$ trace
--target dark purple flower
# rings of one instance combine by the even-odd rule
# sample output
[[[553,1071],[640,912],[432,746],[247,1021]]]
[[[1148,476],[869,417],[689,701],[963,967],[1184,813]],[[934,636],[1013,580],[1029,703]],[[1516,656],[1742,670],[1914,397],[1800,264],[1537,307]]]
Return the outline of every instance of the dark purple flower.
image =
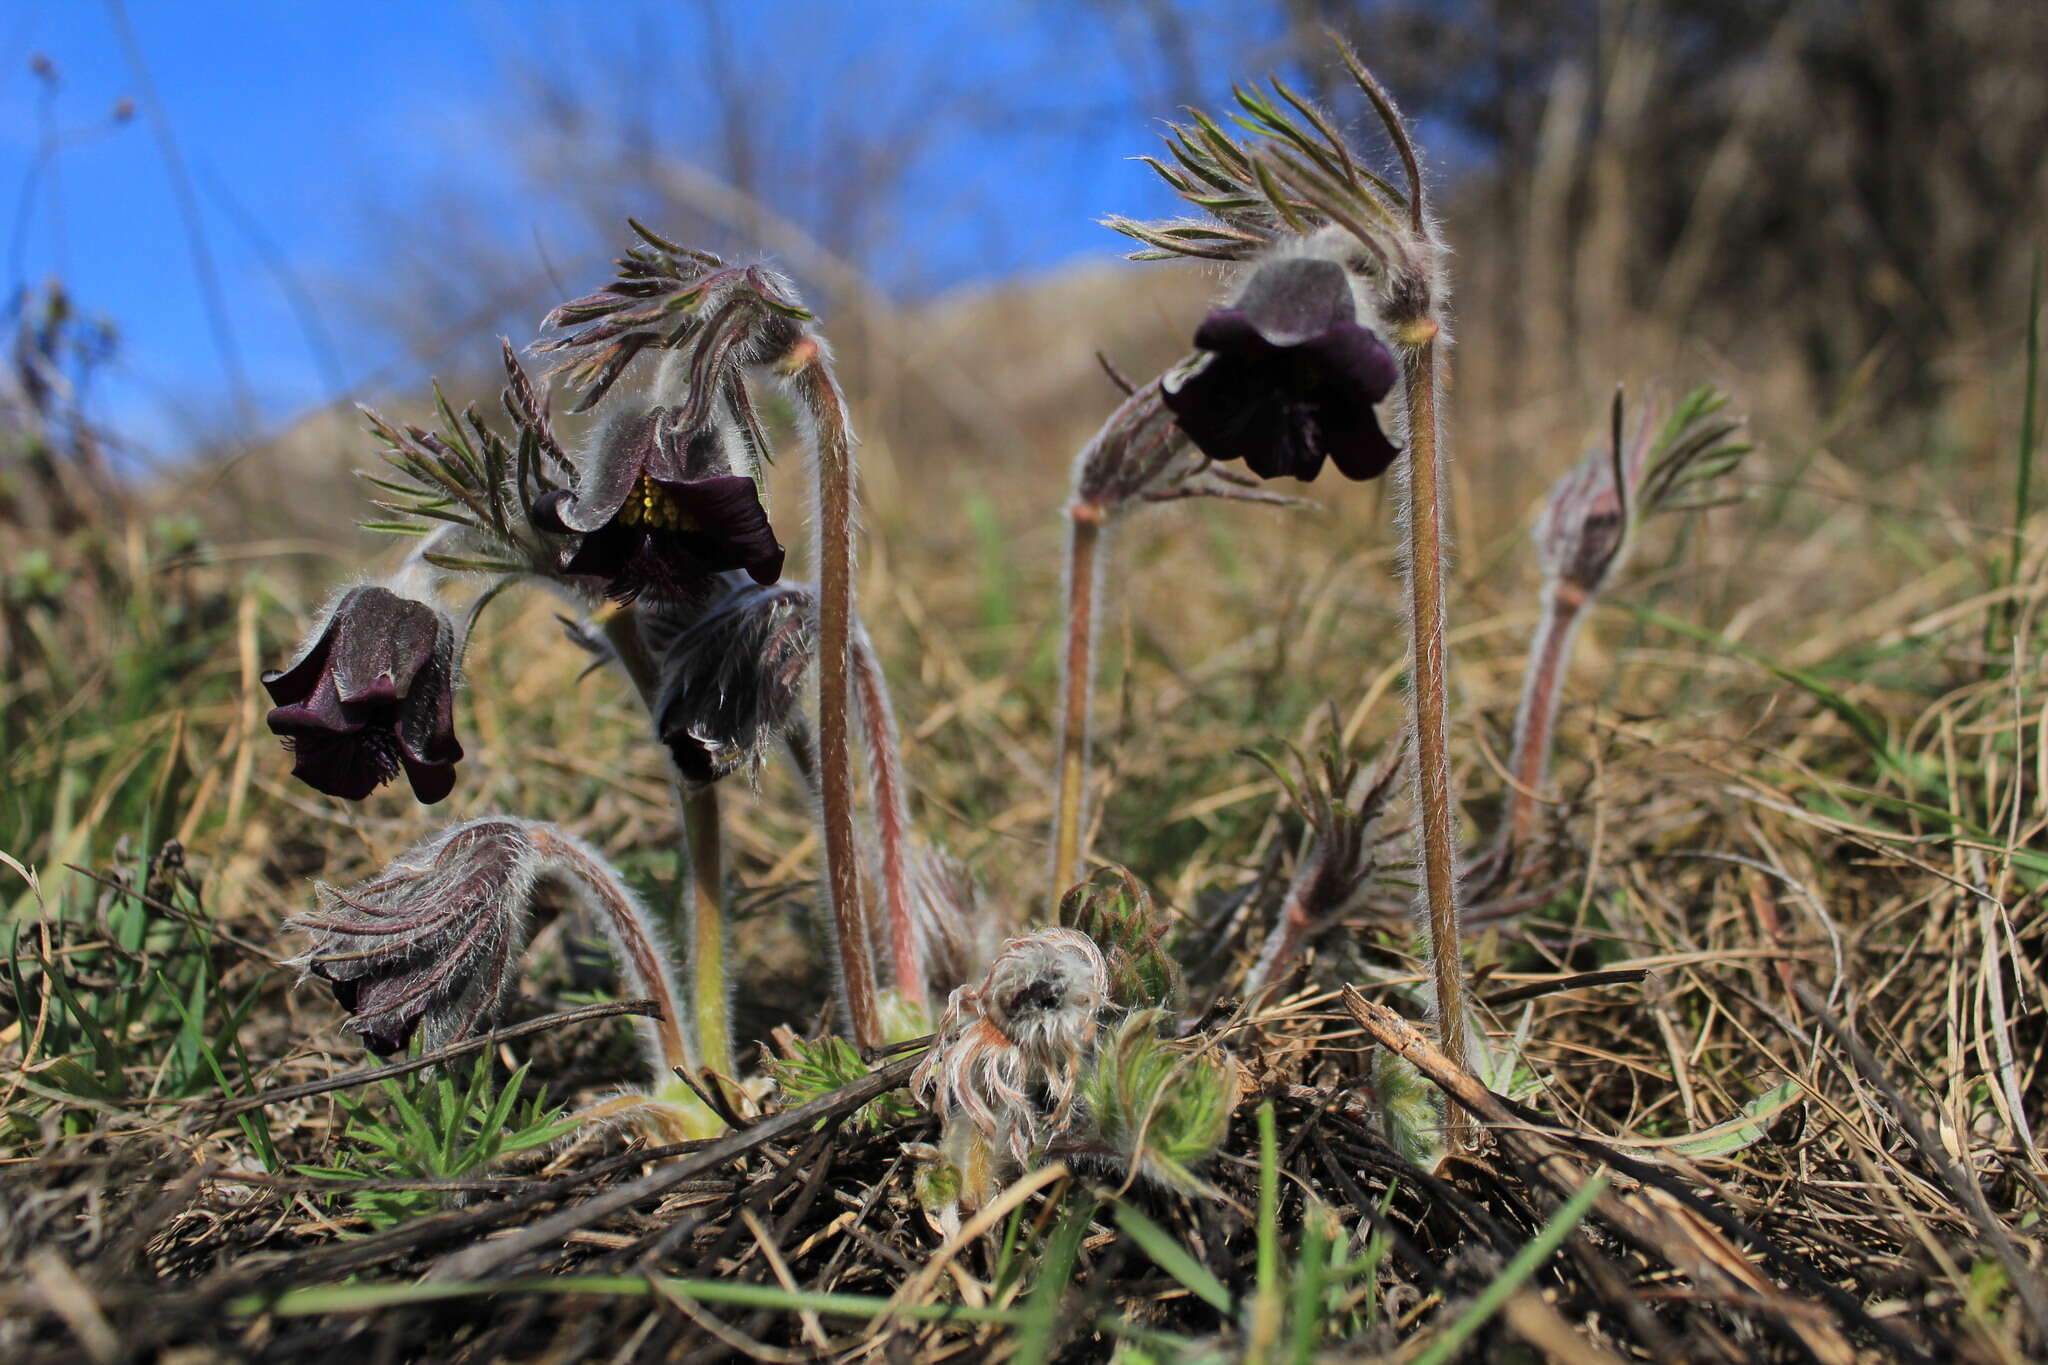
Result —
[[[321,908],[290,923],[313,936],[313,946],[295,962],[326,982],[351,1019],[347,1026],[381,1057],[402,1051],[424,1024],[427,1047],[436,1047],[475,1031],[493,1017],[513,980],[525,939],[526,905],[536,878],[536,854],[527,822],[495,817],[454,826],[409,850],[378,875],[346,889],[320,886]]]
[[[581,537],[562,565],[565,573],[602,579],[607,596],[626,603],[644,595],[661,601],[685,598],[719,572],[743,569],[761,585],[778,580],[784,558],[753,478],[732,472],[723,451],[726,434],[712,425],[685,434],[674,427],[671,408],[659,408],[618,422],[603,434],[574,491],[557,490],[541,496],[532,509],[533,520],[543,531]]]
[[[642,616],[643,638],[657,659],[660,682],[654,710],[656,729],[686,780],[694,786],[713,782],[747,763],[757,763],[797,713],[800,687],[813,658],[811,623],[814,597],[802,584],[765,587],[727,575],[715,586],[717,595],[691,610],[647,613]]]
[[[294,775],[319,791],[357,801],[404,770],[418,800],[431,805],[449,795],[463,751],[454,734],[455,626],[438,607],[376,586],[352,588],[333,609],[305,653],[285,670],[263,674],[262,682],[276,704],[266,722],[294,754]]]
[[[1381,476],[1399,452],[1382,431],[1373,407],[1389,395],[1399,375],[1395,358],[1375,333],[1357,322],[1347,274],[1337,262],[1297,257],[1259,266],[1233,304],[1210,312],[1195,335],[1195,345],[1206,353],[1190,370],[1167,379],[1163,398],[1187,437],[1212,460],[1242,460],[1258,477],[1315,480],[1328,457],[1348,479],[1363,481]]]

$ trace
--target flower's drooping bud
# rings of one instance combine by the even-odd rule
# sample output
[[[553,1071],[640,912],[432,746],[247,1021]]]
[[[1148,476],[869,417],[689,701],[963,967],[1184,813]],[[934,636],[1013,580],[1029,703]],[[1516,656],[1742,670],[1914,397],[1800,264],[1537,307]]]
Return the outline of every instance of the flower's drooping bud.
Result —
[[[796,715],[802,680],[812,661],[813,593],[804,585],[763,586],[726,573],[706,588],[712,599],[699,610],[655,611],[643,617],[644,638],[657,661],[659,686],[653,719],[685,779],[699,785],[717,780],[745,763],[758,763]]]
[[[913,1076],[912,1088],[921,1103],[951,1124],[965,1121],[1019,1164],[1073,1121],[1078,1082],[1107,1000],[1108,980],[1103,955],[1087,936],[1066,928],[1051,928],[1015,937],[1001,948],[980,987],[954,990],[932,1048]]]
[[[470,1033],[493,1016],[511,984],[526,935],[527,907],[542,868],[525,821],[493,817],[457,825],[408,850],[380,874],[347,889],[319,886],[320,910],[291,919],[290,926],[312,934],[313,945],[294,961],[325,981],[351,1017],[348,1029],[363,1036],[372,1051],[385,1056],[401,1051],[422,1027],[429,1048]]]
[[[1156,922],[1153,904],[1145,886],[1122,867],[1102,868],[1067,892],[1059,908],[1059,923],[1087,935],[1100,947],[1105,959],[1110,1000],[1119,1008],[1177,1010],[1185,1005],[1185,985],[1179,965],[1164,948],[1165,926]]]
[[[1221,1146],[1241,1091],[1238,1067],[1226,1053],[1167,1043],[1160,1036],[1162,1011],[1141,1010],[1125,1018],[1099,1056],[1085,1088],[1085,1101],[1099,1140],[1129,1169],[1142,1177],[1194,1195],[1210,1191],[1192,1169]]]
[[[1259,477],[1315,480],[1329,458],[1347,478],[1364,482],[1383,474],[1399,453],[1380,427],[1374,406],[1388,396],[1400,375],[1395,358],[1374,331],[1358,322],[1350,278],[1341,263],[1313,256],[1286,255],[1255,266],[1231,303],[1210,313],[1195,334],[1195,345],[1207,354],[1165,381],[1165,400],[1188,437],[1213,460],[1242,460]]]
[[[358,801],[403,769],[418,799],[430,805],[445,798],[454,785],[456,763],[464,756],[452,724],[457,644],[455,623],[439,607],[374,585],[349,589],[326,616],[296,660],[285,670],[263,674],[262,683],[276,704],[266,722],[294,753],[294,775],[323,793]]]
[[[1612,451],[1594,449],[1555,482],[1534,536],[1545,577],[1587,598],[1597,596],[1619,564],[1630,523],[1629,491],[1620,484],[1626,469]]]
[[[489,1025],[514,979],[533,901],[543,886],[602,924],[628,986],[656,998],[665,1018],[654,1027],[673,1033],[679,1014],[662,947],[637,899],[602,858],[581,841],[546,823],[496,816],[464,822],[433,835],[398,857],[382,872],[347,889],[319,886],[320,909],[291,919],[289,926],[312,935],[312,945],[292,961],[327,983],[351,1017],[348,1027],[381,1056],[401,1051],[417,1033],[432,1049]],[[665,1038],[657,1071],[677,1063],[679,1049]]]
[[[730,453],[737,437],[723,420],[709,420],[693,428],[681,425],[676,409],[657,407],[626,412],[603,426],[578,475],[576,490],[559,489],[542,495],[532,509],[532,522],[545,533],[578,537],[560,564],[565,574],[599,580],[606,595],[618,601],[688,599],[720,572],[744,569],[758,584],[773,584],[780,576],[784,555],[760,499],[758,484]]]

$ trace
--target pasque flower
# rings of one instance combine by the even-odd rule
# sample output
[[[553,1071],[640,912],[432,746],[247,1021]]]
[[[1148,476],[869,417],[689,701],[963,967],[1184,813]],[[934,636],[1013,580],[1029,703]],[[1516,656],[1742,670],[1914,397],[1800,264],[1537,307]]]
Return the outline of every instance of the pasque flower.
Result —
[[[290,925],[313,935],[313,945],[294,962],[326,982],[351,1018],[346,1028],[362,1036],[370,1050],[384,1057],[403,1050],[424,1023],[430,1048],[472,1031],[494,1014],[512,983],[525,939],[526,909],[538,869],[525,822],[487,818],[458,825],[409,850],[378,875],[345,890],[320,885],[320,909],[293,919]]]
[[[743,569],[759,584],[772,584],[779,578],[784,558],[753,478],[737,471],[727,452],[736,437],[717,420],[686,430],[677,422],[678,409],[660,406],[625,413],[603,428],[578,476],[575,490],[557,489],[538,498],[531,519],[542,531],[577,538],[561,563],[564,573],[599,579],[608,597],[627,603],[642,597],[671,601],[689,596],[719,572]]]
[[[601,856],[575,837],[545,823],[493,815],[455,825],[415,845],[373,877],[347,888],[319,886],[320,907],[289,922],[313,941],[293,962],[324,981],[351,1017],[347,1026],[381,1056],[402,1051],[417,1034],[432,1049],[489,1026],[514,982],[526,941],[531,905],[544,889],[603,928],[628,987],[654,998],[662,1014],[647,1026],[657,1076],[686,1061],[676,989],[668,973],[666,953],[638,900]]]
[[[642,616],[642,635],[657,662],[659,685],[653,709],[656,729],[684,778],[695,785],[711,782],[750,762],[756,763],[797,716],[799,691],[813,658],[811,618],[815,597],[808,587],[791,583],[765,587],[728,572],[707,586],[703,605],[684,610],[657,610]]]
[[[1186,436],[1212,460],[1242,460],[1259,477],[1315,480],[1328,458],[1349,479],[1365,481],[1383,474],[1399,452],[1380,427],[1374,406],[1388,396],[1400,375],[1394,357],[1375,332],[1359,322],[1346,268],[1332,259],[1286,256],[1255,267],[1232,302],[1209,313],[1195,334],[1195,345],[1206,354],[1164,382],[1164,399]]]
[[[328,613],[299,657],[287,669],[264,674],[261,681],[277,706],[268,713],[267,724],[295,754],[294,775],[321,792],[357,801],[404,770],[418,799],[431,805],[449,795],[463,752],[452,725],[457,629],[440,607],[375,585],[349,589]]]

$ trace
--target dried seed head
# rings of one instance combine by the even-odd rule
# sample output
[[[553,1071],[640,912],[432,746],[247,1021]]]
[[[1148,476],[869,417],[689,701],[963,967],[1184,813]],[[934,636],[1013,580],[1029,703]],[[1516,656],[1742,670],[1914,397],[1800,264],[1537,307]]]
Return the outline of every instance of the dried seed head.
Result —
[[[920,1102],[948,1124],[966,1122],[1020,1163],[1073,1122],[1078,1082],[1107,1000],[1107,971],[1101,952],[1086,935],[1062,927],[1017,936],[1001,947],[981,986],[953,991],[932,1048],[913,1076],[912,1087]]]

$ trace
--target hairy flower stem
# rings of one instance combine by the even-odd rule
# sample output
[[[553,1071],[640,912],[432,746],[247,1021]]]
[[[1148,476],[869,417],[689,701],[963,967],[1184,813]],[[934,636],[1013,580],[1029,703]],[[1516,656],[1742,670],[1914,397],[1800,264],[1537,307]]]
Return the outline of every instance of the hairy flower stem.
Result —
[[[620,892],[609,868],[591,861],[575,841],[559,838],[545,825],[532,824],[526,833],[538,854],[575,872],[591,893],[609,921],[617,948],[625,957],[628,976],[637,978],[636,987],[654,1000],[661,1011],[655,1027],[663,1067],[670,1072],[682,1070],[694,1073],[699,1061],[681,1022],[683,1015],[662,953],[635,905]]]
[[[1069,508],[1066,627],[1063,661],[1063,696],[1054,826],[1051,901],[1055,904],[1077,877],[1080,858],[1094,663],[1096,581],[1102,543],[1106,537],[1107,510],[1097,504],[1079,499]]]
[[[851,431],[842,396],[821,343],[805,335],[779,365],[812,425],[816,490],[814,523],[817,577],[817,627],[819,806],[824,848],[826,890],[836,935],[844,1009],[856,1045],[878,1047],[883,1040],[877,1002],[870,919],[863,896],[854,819],[854,784],[849,711],[849,672],[852,654],[855,478]]]
[[[678,780],[675,784],[694,885],[691,895],[687,942],[692,946],[699,1039],[709,1048],[716,1037],[723,1046],[724,1061],[709,1063],[723,1074],[731,1074],[729,1030],[725,1020],[725,975],[722,909],[717,899],[718,865],[718,810],[715,795],[710,795],[708,839],[712,854],[712,900],[707,914],[704,902],[704,883],[698,869],[699,822],[706,817],[693,805],[696,799]],[[659,687],[655,666],[640,636],[634,607],[626,606],[610,609],[602,615],[601,629],[622,671],[626,674],[650,715],[655,714]],[[719,984],[715,994],[716,1032],[705,1032],[705,984],[708,976]],[[700,1063],[695,1048],[684,1047],[688,1065],[694,1075]],[[680,1015],[666,1013],[674,1002],[664,1001],[664,1013],[680,1036]],[[713,947],[708,964],[704,947],[707,937]]]
[[[717,786],[706,786],[682,795],[682,819],[688,852],[691,887],[689,905],[689,938],[691,957],[693,1015],[702,1065],[723,1078],[736,1076],[730,1019],[726,932],[723,914],[723,868],[720,807]]]
[[[1425,318],[1417,327],[1420,344],[1404,347],[1404,375],[1410,434],[1407,522],[1411,644],[1411,697],[1415,747],[1416,800],[1421,832],[1423,883],[1440,1048],[1460,1068],[1466,1063],[1460,923],[1448,737],[1448,700],[1445,651],[1444,575],[1445,561],[1444,471],[1437,411],[1438,387],[1435,326]],[[1453,1107],[1450,1115],[1453,1147],[1469,1145],[1464,1135],[1470,1124]]]
[[[1502,854],[1509,858],[1534,835],[1540,811],[1540,794],[1548,769],[1554,737],[1554,723],[1575,638],[1589,600],[1581,589],[1562,583],[1553,583],[1546,592],[1542,619],[1531,645],[1522,697],[1517,716],[1511,760],[1512,786],[1502,840]]]
[[[853,685],[867,743],[876,836],[879,846],[882,897],[887,924],[894,986],[904,998],[921,1006],[928,1005],[928,988],[912,901],[909,821],[898,734],[884,674],[864,630],[855,634]]]

